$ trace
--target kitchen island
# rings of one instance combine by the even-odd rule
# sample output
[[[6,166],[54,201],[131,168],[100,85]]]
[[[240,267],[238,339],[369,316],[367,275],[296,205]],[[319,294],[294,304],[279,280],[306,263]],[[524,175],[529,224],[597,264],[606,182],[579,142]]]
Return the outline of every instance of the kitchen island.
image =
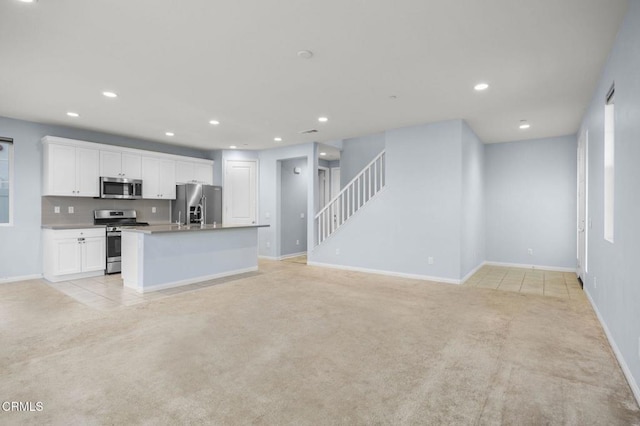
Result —
[[[156,225],[141,227],[122,227],[122,276],[125,287],[133,289],[141,293],[185,285],[257,270],[258,266],[258,229],[270,225],[248,225],[244,226],[208,225],[195,224],[190,226],[180,225]]]

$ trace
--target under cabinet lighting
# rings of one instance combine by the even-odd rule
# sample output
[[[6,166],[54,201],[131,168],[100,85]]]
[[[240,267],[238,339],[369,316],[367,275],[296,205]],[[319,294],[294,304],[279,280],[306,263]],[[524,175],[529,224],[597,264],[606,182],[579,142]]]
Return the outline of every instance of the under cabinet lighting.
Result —
[[[238,147],[234,145],[230,145],[229,148],[231,149],[235,149]]]
[[[69,117],[73,117],[75,118],[79,117],[79,114],[75,112],[67,112],[67,114]]]
[[[276,142],[281,142],[282,140],[282,138],[280,137],[275,137],[274,140]]]
[[[319,117],[318,120],[319,122],[323,122],[323,123],[328,121],[328,118],[326,117]]]
[[[101,93],[106,97],[111,98],[117,98],[118,95],[116,93],[109,91],[105,91]]]
[[[322,156],[326,156],[326,153],[325,152],[321,152],[320,155]]]
[[[220,124],[221,123],[217,120],[210,120],[209,123],[210,124],[215,126]]]
[[[519,128],[523,130],[529,129],[531,127],[529,123],[526,122],[526,120],[521,120],[520,123]]]

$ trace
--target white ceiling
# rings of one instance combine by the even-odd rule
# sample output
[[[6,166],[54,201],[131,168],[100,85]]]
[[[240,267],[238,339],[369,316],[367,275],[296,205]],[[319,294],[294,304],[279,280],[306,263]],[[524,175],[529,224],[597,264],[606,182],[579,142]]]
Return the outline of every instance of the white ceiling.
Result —
[[[465,118],[483,141],[487,143],[571,134],[576,132],[629,1],[625,0],[281,0],[178,1],[158,0],[41,0],[30,5],[14,0],[0,0],[0,115],[40,122],[73,126],[205,149],[228,148],[229,144],[249,149],[274,147],[273,137],[282,136],[284,144],[334,140],[378,132],[385,129],[455,118]],[[482,80],[492,85],[485,93],[475,93],[472,86]],[[304,48],[314,52],[312,60],[301,59],[295,54]],[[520,119],[528,120],[532,127],[527,132],[517,129]],[[101,96],[104,90],[116,91],[120,97],[112,100]],[[298,132],[316,127],[319,133],[302,137]],[[65,116],[68,110],[80,113],[79,119]],[[317,123],[322,114],[330,118],[328,123]],[[219,127],[208,124],[210,119],[219,119]],[[176,133],[172,139],[164,135],[166,130]]]

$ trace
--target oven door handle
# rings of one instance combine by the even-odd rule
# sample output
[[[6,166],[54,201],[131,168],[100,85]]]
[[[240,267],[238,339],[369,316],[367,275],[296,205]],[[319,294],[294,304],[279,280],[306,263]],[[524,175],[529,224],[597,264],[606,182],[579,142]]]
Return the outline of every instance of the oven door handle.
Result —
[[[119,237],[121,236],[121,232],[119,231],[115,231],[117,232],[107,232],[106,236],[109,237]]]

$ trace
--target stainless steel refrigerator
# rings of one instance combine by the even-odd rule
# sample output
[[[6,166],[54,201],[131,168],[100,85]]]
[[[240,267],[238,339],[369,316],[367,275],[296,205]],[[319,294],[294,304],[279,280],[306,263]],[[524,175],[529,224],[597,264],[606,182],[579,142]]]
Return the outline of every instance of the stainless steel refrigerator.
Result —
[[[197,224],[201,223],[210,224],[222,224],[222,187],[202,184],[178,184],[176,187],[176,199],[171,201],[171,223],[192,224]]]

